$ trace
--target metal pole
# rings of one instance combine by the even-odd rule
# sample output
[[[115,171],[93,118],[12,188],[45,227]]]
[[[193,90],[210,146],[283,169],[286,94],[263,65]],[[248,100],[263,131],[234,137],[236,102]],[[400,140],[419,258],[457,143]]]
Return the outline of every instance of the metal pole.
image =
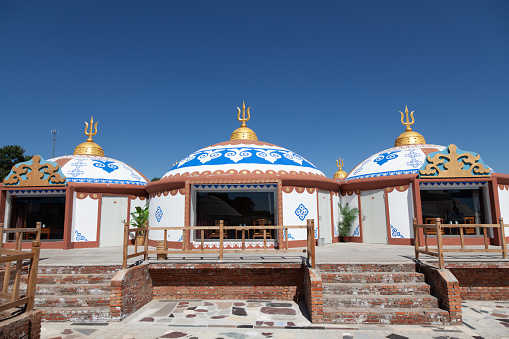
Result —
[[[53,139],[52,137],[53,143],[52,154],[52,158],[56,157],[55,156],[55,147],[56,135],[58,132],[58,131],[54,129],[50,131],[53,135]]]

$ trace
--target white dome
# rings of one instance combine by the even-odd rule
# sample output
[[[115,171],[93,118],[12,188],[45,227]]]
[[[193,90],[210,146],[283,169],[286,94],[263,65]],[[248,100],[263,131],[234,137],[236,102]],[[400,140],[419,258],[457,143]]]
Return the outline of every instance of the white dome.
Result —
[[[395,147],[376,153],[362,162],[351,171],[347,177],[348,180],[397,175],[417,173],[423,164],[428,154],[435,152],[444,150],[445,146],[428,144],[417,144]]]
[[[195,173],[199,174],[205,172],[213,173],[219,171],[226,173],[233,171],[237,173],[244,171],[252,173],[256,171],[266,172],[271,171],[278,173],[282,171],[288,173],[293,172],[311,174],[321,176],[326,176],[310,162],[301,156],[287,149],[274,145],[258,141],[250,140],[237,140],[233,141],[229,141],[203,148],[191,154],[184,159],[180,161],[169,171],[163,177],[163,178],[185,173]]]
[[[49,160],[61,164],[63,174],[67,177],[67,182],[86,183],[109,184],[140,185],[147,185],[147,179],[140,173],[123,162],[113,159],[105,157],[89,155],[71,155],[54,158]]]

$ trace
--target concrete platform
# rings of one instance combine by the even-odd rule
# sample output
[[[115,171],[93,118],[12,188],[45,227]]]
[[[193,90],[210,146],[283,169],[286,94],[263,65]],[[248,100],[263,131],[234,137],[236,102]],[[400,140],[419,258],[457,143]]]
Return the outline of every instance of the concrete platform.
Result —
[[[316,263],[344,263],[387,262],[392,263],[411,262],[415,258],[413,246],[386,245],[355,243],[335,243],[316,248]],[[283,262],[301,263],[307,258],[306,253],[284,253],[267,250],[267,252],[243,253],[225,252],[223,261],[219,261],[219,257],[217,253],[205,254],[185,254],[177,253],[168,255],[168,260],[157,260],[155,255],[148,256],[150,262],[166,263],[220,262],[224,263]],[[40,265],[122,265],[122,247],[107,247],[101,248],[73,249],[69,250],[49,249],[42,249]],[[445,262],[494,261],[502,261],[509,262],[509,260],[504,260],[501,253],[457,253],[445,253]],[[434,257],[421,255],[421,262],[435,264],[439,261]],[[138,261],[143,260],[142,256],[128,260],[129,265]],[[130,246],[130,253],[134,252],[134,247]],[[489,248],[498,248],[494,245]],[[154,246],[149,249],[155,250]]]

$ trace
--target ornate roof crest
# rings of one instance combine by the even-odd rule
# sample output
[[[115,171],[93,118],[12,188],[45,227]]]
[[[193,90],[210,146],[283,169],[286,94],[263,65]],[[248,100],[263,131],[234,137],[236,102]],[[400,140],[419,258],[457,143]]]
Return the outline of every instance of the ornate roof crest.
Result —
[[[459,150],[455,144],[450,144],[446,149],[440,152],[435,152],[428,155],[423,165],[419,171],[419,178],[434,178],[473,177],[489,177],[490,175],[491,169],[484,163],[479,155],[473,152]]]
[[[63,174],[59,165],[55,162],[45,161],[40,155],[36,155],[29,161],[20,163],[14,166],[8,176],[4,180],[4,184],[7,186],[64,186],[66,183],[66,178]]]

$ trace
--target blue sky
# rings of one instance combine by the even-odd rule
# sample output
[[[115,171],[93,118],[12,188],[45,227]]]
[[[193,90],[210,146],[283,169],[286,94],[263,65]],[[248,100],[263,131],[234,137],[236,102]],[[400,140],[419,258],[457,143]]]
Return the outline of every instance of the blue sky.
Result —
[[[72,154],[75,147],[86,139],[83,121],[99,120],[95,142],[102,146],[107,156],[129,163],[150,178],[163,175],[174,162],[203,147],[229,139],[231,132],[241,124],[236,120],[237,106],[251,106],[251,119],[248,123],[261,140],[285,147],[305,157],[331,178],[336,169],[335,160],[341,155],[347,172],[373,153],[392,147],[397,136],[404,131],[398,112],[407,106],[415,112],[415,129],[423,135],[427,142],[444,145],[455,143],[462,149],[477,152],[495,171],[509,173],[508,147],[509,49],[509,1],[114,1],[4,1],[0,2],[0,111],[3,117],[0,145],[19,144],[31,155],[38,154],[47,159],[52,155],[51,129],[57,129],[56,155]]]

